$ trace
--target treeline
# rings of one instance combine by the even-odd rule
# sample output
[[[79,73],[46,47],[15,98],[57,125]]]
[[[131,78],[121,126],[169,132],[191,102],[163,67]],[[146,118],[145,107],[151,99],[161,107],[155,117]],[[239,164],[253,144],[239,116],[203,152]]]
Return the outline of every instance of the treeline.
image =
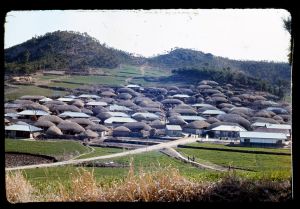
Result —
[[[232,60],[227,58],[215,56],[209,53],[204,53],[199,51],[188,49],[177,48],[166,54],[157,56],[149,59],[149,63],[154,66],[168,68],[172,69],[177,68],[196,68],[200,69],[204,68],[213,69],[221,69],[229,67],[230,69],[243,72],[247,75],[250,76],[261,78],[268,81],[273,84],[275,84],[278,82],[278,78],[290,81],[291,75],[291,69],[288,63],[279,63],[263,61],[244,61]]]
[[[91,67],[98,68],[96,67],[114,68],[123,63],[134,64],[144,61],[142,59],[135,57],[128,53],[112,48],[107,47],[105,44],[101,44],[98,40],[90,36],[86,33],[81,33],[70,31],[55,31],[57,32],[47,33],[42,36],[33,37],[33,38],[19,45],[9,48],[5,50],[5,67],[6,73],[31,73],[41,69],[45,70],[50,69],[52,70],[65,68],[68,69],[85,69]]]
[[[213,80],[221,84],[231,84],[237,87],[241,87],[255,90],[260,91],[266,91],[271,93],[279,97],[279,98],[283,98],[286,93],[290,90],[290,85],[288,81],[281,79],[277,79],[277,82],[273,84],[268,81],[251,76],[249,76],[244,73],[239,71],[231,70],[229,67],[221,69],[214,69],[208,68],[202,67],[204,68],[185,68],[173,69],[172,72],[173,74],[181,79],[194,84],[198,84],[200,81],[208,79],[209,80]]]

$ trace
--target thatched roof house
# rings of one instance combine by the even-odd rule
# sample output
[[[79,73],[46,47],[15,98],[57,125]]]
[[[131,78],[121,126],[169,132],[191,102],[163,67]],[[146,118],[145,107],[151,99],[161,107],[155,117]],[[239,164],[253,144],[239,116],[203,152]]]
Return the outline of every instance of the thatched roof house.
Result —
[[[122,126],[118,126],[120,127],[115,127],[117,128],[113,129],[113,134],[111,134],[115,137],[124,137],[129,136],[130,132],[131,133],[130,129],[127,129],[129,128]]]
[[[220,114],[222,115],[218,115],[217,118],[218,119],[221,121],[226,122],[236,123],[240,125],[246,129],[249,130],[251,129],[251,124],[248,120],[244,118],[239,115],[235,114]]]
[[[92,111],[94,115],[96,115],[100,113],[106,112],[110,111],[106,108],[101,106],[98,106],[94,108],[93,107]]]
[[[272,118],[268,118],[258,117],[252,117],[251,120],[252,123],[257,122],[262,122],[267,123],[278,124],[280,123],[276,120]]]
[[[172,116],[168,118],[169,123],[167,124],[174,125],[184,125],[188,123],[186,122],[181,118],[177,116]]]
[[[84,138],[82,139],[86,138],[91,139],[99,137],[99,134],[91,130],[87,130],[81,133],[80,134],[80,138]]]
[[[132,98],[132,95],[128,93],[121,93],[117,95],[118,100],[119,99],[128,100]]]
[[[37,101],[45,98],[45,96],[33,95],[23,95],[25,96],[21,96],[20,99],[24,100],[28,100]]]
[[[106,127],[102,125],[98,124],[93,124],[95,125],[88,125],[86,128],[86,130],[90,130],[98,132],[108,131],[110,130]]]
[[[71,112],[81,112],[81,110],[77,107],[74,105],[58,105],[54,108],[60,112],[70,111]]]
[[[84,107],[84,102],[83,101],[79,99],[75,99],[75,101],[74,99],[72,105],[76,106],[76,107],[80,108]]]
[[[59,123],[57,127],[61,129],[63,132],[68,134],[69,133],[80,133],[85,131],[85,129],[77,123],[69,121],[64,121],[60,123]]]
[[[44,115],[46,116],[42,116],[37,120],[40,121],[49,121],[55,124],[58,124],[62,122],[63,121],[65,121],[59,117],[55,115]]]
[[[55,126],[55,124],[50,121],[44,120],[38,120],[38,121],[34,123],[34,126],[45,128],[46,126],[48,128],[52,126]]]
[[[95,123],[90,120],[86,118],[70,118],[72,119],[68,119],[68,121],[74,122],[84,127],[90,125],[95,125]]]
[[[116,94],[110,91],[105,91],[101,93],[101,96],[109,97],[113,97],[118,96]]]
[[[210,126],[210,124],[203,120],[201,121],[194,121],[183,126],[185,130],[186,129],[205,129]]]
[[[47,135],[54,136],[59,136],[63,135],[62,131],[56,126],[52,126],[48,128],[46,132]]]
[[[152,128],[159,129],[164,129],[166,125],[165,122],[164,122],[160,120],[155,120],[149,123],[149,124]]]
[[[163,99],[165,100],[161,101],[161,103],[166,105],[167,104],[174,105],[183,104],[183,102],[181,100],[177,99]]]
[[[221,122],[221,121],[214,117],[210,117],[205,121],[211,124],[219,122]]]
[[[130,131],[134,132],[138,132],[142,130],[149,131],[151,130],[151,127],[145,123],[143,122],[131,122],[129,123],[125,123],[121,126],[127,127],[126,128],[130,129]]]

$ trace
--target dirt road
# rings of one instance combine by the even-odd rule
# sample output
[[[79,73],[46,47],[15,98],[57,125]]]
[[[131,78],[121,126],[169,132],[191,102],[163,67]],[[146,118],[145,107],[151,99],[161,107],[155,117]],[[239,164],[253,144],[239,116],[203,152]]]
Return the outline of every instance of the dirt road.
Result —
[[[196,142],[199,138],[190,138],[186,137],[188,138],[183,138],[176,140],[159,144],[137,149],[124,152],[120,153],[117,153],[109,155],[95,157],[75,160],[76,159],[66,161],[51,163],[45,164],[41,164],[24,166],[20,166],[12,168],[8,168],[4,169],[7,171],[18,170],[28,169],[39,168],[51,167],[69,165],[74,164],[78,164],[84,162],[92,161],[96,160],[107,159],[126,156],[129,155],[136,154],[153,151],[158,150],[165,148],[175,147],[180,144],[184,144]]]

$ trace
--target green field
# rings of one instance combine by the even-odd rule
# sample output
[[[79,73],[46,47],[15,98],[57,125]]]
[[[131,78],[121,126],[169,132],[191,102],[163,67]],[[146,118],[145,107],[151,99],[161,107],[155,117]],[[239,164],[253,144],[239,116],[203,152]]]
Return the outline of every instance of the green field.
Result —
[[[182,148],[177,148],[177,150],[186,156],[195,156],[195,160],[199,162],[210,162],[219,165],[228,167],[229,165],[243,169],[247,169],[258,172],[275,171],[284,171],[291,172],[291,157],[289,156],[276,155],[266,154],[240,153],[236,152],[230,152],[211,150],[198,149]]]
[[[88,158],[100,156],[112,154],[122,152],[123,150],[119,148],[114,148],[98,147],[93,147],[93,148],[95,151],[91,153],[90,153],[80,156],[77,158],[75,159],[79,159]]]
[[[208,143],[204,143],[194,142],[196,143],[186,144],[186,145],[195,147],[212,148],[219,148],[226,149],[235,150],[258,151],[269,152],[284,153],[291,153],[291,151],[290,149],[276,148],[268,148],[250,147],[238,147],[228,146],[221,144]]]
[[[39,87],[31,85],[18,85],[18,88],[16,89],[11,89],[5,90],[5,99],[8,100],[14,100],[20,98],[21,96],[28,95],[40,95],[48,97],[56,95],[64,95],[68,93],[64,91],[56,91],[49,89]]]
[[[90,149],[89,148],[82,145],[78,142],[72,141],[66,141],[62,140],[56,141],[30,141],[14,139],[5,139],[5,151],[8,152],[20,152],[34,154],[39,154],[46,155],[54,157],[59,160],[60,159],[68,158],[73,157],[90,151]]]

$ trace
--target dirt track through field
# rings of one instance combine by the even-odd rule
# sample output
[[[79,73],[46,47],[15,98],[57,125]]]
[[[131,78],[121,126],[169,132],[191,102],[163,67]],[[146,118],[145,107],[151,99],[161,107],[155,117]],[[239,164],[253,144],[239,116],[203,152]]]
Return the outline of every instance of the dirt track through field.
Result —
[[[129,155],[136,154],[153,151],[158,150],[160,150],[164,148],[175,147],[180,144],[185,144],[195,142],[199,139],[197,138],[191,138],[185,137],[187,138],[182,138],[172,141],[159,144],[141,148],[120,153],[117,153],[108,155],[89,158],[84,159],[72,160],[65,161],[53,163],[43,164],[30,165],[26,166],[20,166],[11,168],[7,168],[4,170],[8,171],[17,170],[28,169],[39,168],[52,167],[68,165],[74,164],[78,164],[84,162],[92,161],[96,160],[107,159],[126,156]]]

